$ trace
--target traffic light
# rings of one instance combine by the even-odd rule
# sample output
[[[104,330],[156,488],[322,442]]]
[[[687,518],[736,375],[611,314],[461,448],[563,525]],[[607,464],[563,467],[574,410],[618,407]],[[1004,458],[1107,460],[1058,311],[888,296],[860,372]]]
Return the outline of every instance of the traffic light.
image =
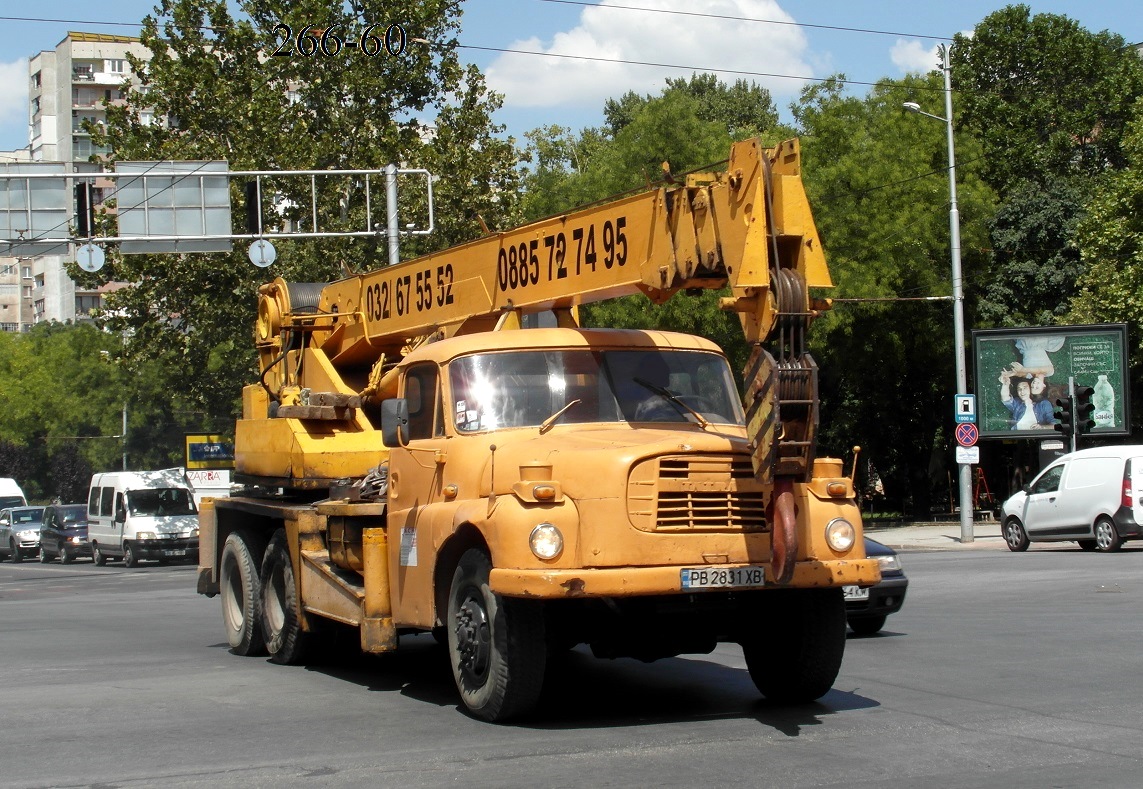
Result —
[[[262,235],[261,187],[257,181],[247,181],[244,188],[245,196],[245,224],[247,233],[254,235]]]
[[[1069,439],[1072,439],[1074,435],[1074,404],[1072,396],[1055,399],[1058,410],[1055,410],[1053,415],[1057,421],[1053,428],[1060,432]]]
[[[1077,435],[1086,434],[1095,428],[1096,424],[1092,416],[1095,408],[1092,399],[1094,392],[1093,386],[1075,386],[1073,415]]]
[[[76,217],[76,234],[78,238],[90,239],[94,232],[94,204],[92,183],[85,181],[75,185]]]

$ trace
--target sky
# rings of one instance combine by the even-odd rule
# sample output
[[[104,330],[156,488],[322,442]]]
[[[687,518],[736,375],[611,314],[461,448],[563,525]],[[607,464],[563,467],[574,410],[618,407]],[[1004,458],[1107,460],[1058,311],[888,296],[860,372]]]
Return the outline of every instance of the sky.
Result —
[[[989,13],[1008,4],[994,0],[962,0],[937,3],[924,0],[484,0],[463,0],[460,58],[483,69],[489,86],[504,96],[504,106],[494,119],[519,141],[531,129],[556,124],[576,130],[601,124],[604,101],[627,93],[659,94],[668,77],[688,77],[695,72],[714,72],[727,82],[746,78],[767,88],[788,121],[788,106],[807,83],[841,72],[853,82],[850,89],[862,96],[871,82],[930,70],[937,62],[936,47],[958,32],[968,32]],[[153,9],[154,0],[122,0],[98,5],[87,0],[55,0],[35,10],[11,0],[0,3],[0,152],[24,148],[28,145],[27,61],[38,51],[52,49],[72,30],[137,36],[139,20]],[[1143,18],[1133,0],[1063,0],[1026,3],[1036,13],[1064,14],[1091,31],[1111,30],[1133,44],[1143,42]]]

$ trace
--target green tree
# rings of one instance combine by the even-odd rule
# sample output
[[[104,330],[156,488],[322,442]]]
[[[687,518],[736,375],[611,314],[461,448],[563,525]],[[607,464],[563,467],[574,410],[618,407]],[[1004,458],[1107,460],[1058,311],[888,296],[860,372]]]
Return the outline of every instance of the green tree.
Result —
[[[226,159],[232,170],[380,169],[391,163],[433,171],[438,224],[432,239],[401,239],[406,255],[479,236],[482,219],[492,227],[514,221],[518,178],[513,142],[495,136],[501,129],[490,122],[499,100],[487,91],[479,71],[463,68],[456,57],[460,9],[455,0],[360,0],[349,4],[327,0],[250,0],[241,6],[248,18],[234,18],[224,0],[163,0],[144,21],[140,40],[151,52],[149,63],[131,60],[142,87],[128,91],[124,105],[108,107],[107,128],[92,130],[94,143],[111,147],[111,161]],[[176,392],[209,423],[234,415],[240,386],[253,380],[254,357],[251,330],[256,311],[258,286],[267,276],[302,282],[327,281],[387,263],[387,241],[380,235],[367,238],[276,241],[278,260],[269,273],[248,263],[243,242],[230,254],[134,255],[115,258],[97,275],[69,272],[87,286],[116,280],[131,284],[109,296],[103,324],[127,338],[120,362],[130,374],[156,365]],[[362,179],[320,179],[316,204],[322,230],[362,229],[367,196]],[[262,189],[276,197],[281,215],[269,212],[266,221],[312,222],[309,180],[265,179]],[[364,42],[366,33],[380,38],[389,24],[399,24],[406,34],[406,48],[398,53],[378,52],[379,38],[335,54],[334,38]],[[426,218],[421,187],[402,184],[403,217]],[[374,223],[384,224],[384,190],[375,176],[369,195]],[[232,186],[232,205],[240,205],[240,187]],[[279,25],[288,25],[293,37],[285,42]]]
[[[1080,291],[1073,301],[1073,309],[1067,317],[1070,323],[1124,322],[1128,324],[1131,387],[1137,403],[1143,392],[1143,100],[1137,102],[1135,118],[1129,125],[1124,146],[1128,166],[1105,179],[1094,196],[1083,219],[1078,225],[1075,236],[1086,269]],[[1142,425],[1138,408],[1133,416],[1136,435]]]
[[[845,96],[842,88],[844,76],[807,88],[793,111],[803,133],[804,178],[835,283],[835,291],[819,295],[873,301],[839,302],[815,324],[810,340],[820,367],[822,399],[821,451],[843,456],[857,443],[884,479],[887,495],[916,516],[925,518],[945,487],[943,468],[951,460],[952,448],[947,430],[954,386],[951,303],[910,300],[951,294],[948,213],[948,168],[944,125],[904,112],[904,101],[939,95],[941,76],[907,77],[902,85],[880,85],[864,98]],[[985,225],[993,210],[992,193],[979,177],[979,146],[963,133],[956,139],[958,196],[962,236],[962,270],[970,298],[984,265]]]
[[[1085,269],[1072,235],[1099,180],[1127,163],[1122,142],[1133,102],[1143,93],[1143,62],[1120,36],[1105,31],[1093,34],[1063,15],[1032,13],[1027,5],[1011,5],[990,14],[976,26],[971,36],[958,35],[953,46],[953,82],[959,101],[957,121],[981,141],[985,158],[980,166],[986,180],[1000,193],[1003,203],[993,223],[989,247],[993,250],[988,286],[981,295],[981,320],[990,325],[1049,325],[1063,318]]]

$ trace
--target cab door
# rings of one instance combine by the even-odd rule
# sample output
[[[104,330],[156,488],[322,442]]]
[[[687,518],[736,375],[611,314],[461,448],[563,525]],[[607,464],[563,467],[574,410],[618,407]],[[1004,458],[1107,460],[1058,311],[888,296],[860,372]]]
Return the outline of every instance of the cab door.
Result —
[[[1066,468],[1066,463],[1059,463],[1051,466],[1035,479],[1028,493],[1025,510],[1025,530],[1030,537],[1055,535],[1063,525],[1061,519],[1061,511],[1058,503],[1061,481]]]
[[[419,363],[409,367],[402,379],[400,393],[407,403],[408,422],[401,432],[401,446],[391,448],[389,466],[388,516],[391,595],[395,623],[428,627],[433,625],[432,573],[435,556],[428,514],[433,506],[441,501],[446,462],[445,447],[447,440],[445,434],[439,368],[435,363]]]

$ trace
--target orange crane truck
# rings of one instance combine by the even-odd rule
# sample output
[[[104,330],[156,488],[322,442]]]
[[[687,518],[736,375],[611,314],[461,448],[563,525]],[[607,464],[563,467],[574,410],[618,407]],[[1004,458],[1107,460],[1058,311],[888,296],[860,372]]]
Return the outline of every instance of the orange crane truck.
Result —
[[[485,237],[451,249],[328,284],[275,282],[262,286],[255,329],[261,379],[245,388],[235,439],[236,481],[248,487],[241,495],[205,500],[201,508],[198,592],[220,597],[231,652],[299,663],[333,622],[356,628],[366,653],[395,651],[402,635],[430,631],[446,646],[460,698],[471,715],[493,722],[524,714],[536,706],[552,654],[585,643],[597,657],[656,658],[712,651],[719,642],[738,642],[758,691],[775,701],[804,703],[828,692],[840,668],[847,633],[842,586],[871,586],[880,580],[878,563],[866,557],[852,475],[839,459],[814,456],[818,415],[817,370],[806,346],[806,327],[829,303],[810,296],[810,289],[833,286],[801,181],[798,141],[768,148],[753,140],[734,144],[725,168]],[[671,332],[580,328],[578,305],[636,293],[660,303],[682,290],[726,288],[721,307],[737,313],[752,350],[742,395],[722,350],[706,339]]]

